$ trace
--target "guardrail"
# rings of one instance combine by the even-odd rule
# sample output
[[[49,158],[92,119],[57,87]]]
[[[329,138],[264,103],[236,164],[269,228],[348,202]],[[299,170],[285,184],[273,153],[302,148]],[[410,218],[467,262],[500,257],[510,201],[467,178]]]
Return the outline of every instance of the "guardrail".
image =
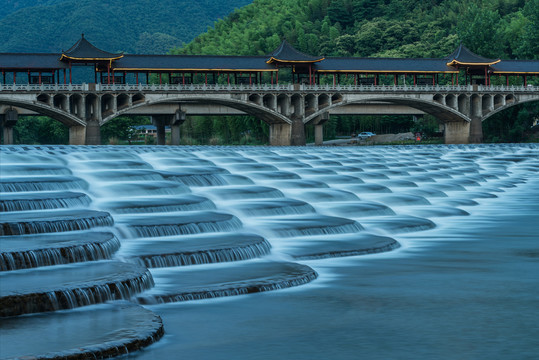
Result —
[[[539,86],[513,86],[493,85],[489,86],[477,85],[389,85],[328,85],[284,84],[192,84],[185,85],[179,84],[84,84],[0,84],[0,92],[271,92],[318,92],[322,91],[333,92],[424,92],[432,93],[439,92],[539,92]]]

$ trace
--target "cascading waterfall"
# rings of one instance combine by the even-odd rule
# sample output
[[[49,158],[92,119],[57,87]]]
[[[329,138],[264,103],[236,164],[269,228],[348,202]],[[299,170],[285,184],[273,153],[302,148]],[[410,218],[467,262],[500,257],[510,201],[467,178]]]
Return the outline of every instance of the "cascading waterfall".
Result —
[[[59,315],[85,322],[91,314],[76,309],[94,309],[97,304],[121,299],[144,304],[191,301],[277,290],[308,284],[323,274],[319,287],[331,287],[329,271],[338,271],[339,258],[384,253],[409,247],[401,239],[439,228],[451,217],[474,217],[470,208],[477,207],[485,201],[497,201],[504,191],[526,183],[539,171],[536,146],[485,146],[472,147],[349,147],[313,148],[201,147],[126,147],[18,146],[2,147],[0,194],[1,228],[0,246],[1,316],[11,319],[36,319],[49,317],[49,324]],[[156,316],[136,305],[123,306],[115,303],[104,305],[119,308],[127,315],[110,332],[125,333],[153,324],[137,341],[140,346],[125,338],[88,352],[94,356],[106,353],[116,355],[145,346],[162,336],[163,327],[155,326]],[[35,357],[50,351],[37,349],[27,353]],[[81,348],[75,354],[86,354],[83,344],[69,348]],[[15,351],[13,357],[26,355]]]

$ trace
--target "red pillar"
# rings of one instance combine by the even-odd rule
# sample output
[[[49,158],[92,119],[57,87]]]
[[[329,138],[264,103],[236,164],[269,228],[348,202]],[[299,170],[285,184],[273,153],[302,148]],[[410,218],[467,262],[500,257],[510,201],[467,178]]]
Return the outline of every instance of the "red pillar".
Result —
[[[506,75],[506,86],[509,86],[509,75]]]
[[[38,81],[40,85],[42,82],[42,73],[40,70],[39,75],[39,81]]]
[[[139,82],[138,75],[139,75],[137,71],[136,74],[136,81],[137,85]]]
[[[336,74],[333,74],[333,84],[335,87],[336,83]]]
[[[14,84],[16,84],[16,72],[14,72],[13,81]]]
[[[527,75],[524,75],[524,85],[526,88],[527,84]]]
[[[107,84],[110,84],[110,60],[107,66]]]
[[[64,68],[63,70],[64,84],[68,83],[67,82],[66,69]]]
[[[72,64],[70,60],[69,65],[69,82],[71,85],[72,81]]]
[[[159,83],[161,86],[162,82],[162,73],[159,73]]]

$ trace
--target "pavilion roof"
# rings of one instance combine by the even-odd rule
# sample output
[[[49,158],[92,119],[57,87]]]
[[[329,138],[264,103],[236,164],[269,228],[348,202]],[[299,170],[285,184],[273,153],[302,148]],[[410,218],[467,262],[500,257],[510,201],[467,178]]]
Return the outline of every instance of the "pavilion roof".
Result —
[[[278,48],[268,55],[270,59],[266,59],[268,64],[276,62],[279,63],[288,63],[292,64],[297,63],[313,63],[322,61],[325,58],[318,56],[318,57],[305,54],[301,52],[296,49],[285,40],[283,40]]]
[[[123,53],[111,53],[100,49],[96,47],[87,40],[85,38],[83,33],[80,39],[68,50],[62,53],[60,60],[66,59],[84,61],[96,61],[115,60],[119,59],[123,57]]]
[[[0,68],[3,70],[49,70],[62,69],[68,67],[65,63],[58,61],[58,54],[42,53],[0,53]]]
[[[539,74],[539,60],[503,60],[491,67],[493,71],[493,73],[498,74]]]
[[[455,51],[446,58],[447,62],[447,65],[451,66],[458,65],[492,65],[497,63],[501,61],[500,59],[489,59],[478,55],[474,53],[470,50],[461,44],[460,44]]]
[[[337,72],[376,73],[456,73],[458,70],[447,65],[445,59],[413,59],[391,58],[369,58],[337,57],[329,57],[316,65],[316,71],[330,73]]]
[[[124,57],[114,62],[113,67],[115,71],[167,71],[171,72],[192,71],[217,71],[228,72],[271,71],[277,71],[276,68],[266,63],[266,56],[213,56],[191,55],[125,55]]]

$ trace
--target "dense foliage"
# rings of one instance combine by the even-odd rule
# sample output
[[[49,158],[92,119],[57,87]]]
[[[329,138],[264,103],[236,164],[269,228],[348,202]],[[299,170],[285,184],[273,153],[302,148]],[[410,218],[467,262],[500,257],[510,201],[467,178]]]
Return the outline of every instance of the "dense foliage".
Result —
[[[309,54],[331,56],[398,57],[442,57],[450,54],[461,41],[478,54],[500,58],[539,58],[538,38],[539,20],[539,0],[533,0],[385,0],[255,0],[252,4],[237,10],[225,19],[216,23],[214,28],[198,37],[184,48],[174,50],[178,53],[199,54],[261,55],[270,53],[284,37],[298,49]]]
[[[173,47],[180,46],[206,30],[214,21],[227,15],[236,8],[249,4],[253,0],[223,0],[219,1],[207,0],[192,1],[188,0],[59,0],[1,0],[8,4],[0,6],[0,52],[57,52],[67,49],[79,39],[81,33],[85,33],[87,38],[97,46],[111,52],[144,53],[165,53]]]

